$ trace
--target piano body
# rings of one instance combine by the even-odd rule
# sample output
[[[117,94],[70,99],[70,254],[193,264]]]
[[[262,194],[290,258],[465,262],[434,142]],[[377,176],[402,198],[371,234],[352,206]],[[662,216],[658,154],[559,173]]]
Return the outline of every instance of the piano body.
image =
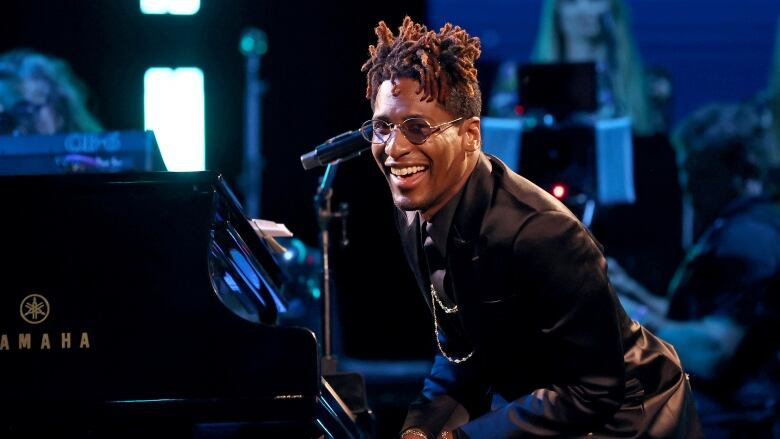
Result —
[[[273,437],[283,438],[362,437],[352,415],[320,375],[317,341],[309,329],[275,326],[278,311],[284,307],[284,276],[267,243],[252,227],[229,188],[217,172],[8,176],[0,177],[2,247],[0,271],[0,437],[38,437],[42,434],[69,437],[133,437],[162,434],[169,437]]]

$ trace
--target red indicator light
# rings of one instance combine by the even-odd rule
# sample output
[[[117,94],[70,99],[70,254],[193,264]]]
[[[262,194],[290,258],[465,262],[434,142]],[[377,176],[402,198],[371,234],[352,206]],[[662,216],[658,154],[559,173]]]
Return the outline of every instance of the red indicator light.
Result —
[[[553,185],[552,189],[552,193],[556,198],[561,199],[565,198],[568,192],[567,187],[560,183],[558,183]]]

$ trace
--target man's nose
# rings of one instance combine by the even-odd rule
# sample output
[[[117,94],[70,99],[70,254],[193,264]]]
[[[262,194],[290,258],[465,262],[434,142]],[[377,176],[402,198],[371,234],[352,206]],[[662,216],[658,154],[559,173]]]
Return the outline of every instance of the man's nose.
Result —
[[[389,135],[387,142],[385,144],[385,154],[395,159],[408,153],[411,148],[411,144],[400,131],[401,130],[395,126]]]

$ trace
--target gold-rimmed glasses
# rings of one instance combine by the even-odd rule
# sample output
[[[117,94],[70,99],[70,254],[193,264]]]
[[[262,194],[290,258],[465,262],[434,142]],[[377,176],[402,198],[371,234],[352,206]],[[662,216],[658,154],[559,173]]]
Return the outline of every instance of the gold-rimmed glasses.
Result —
[[[362,124],[360,131],[364,138],[368,141],[375,144],[384,144],[389,140],[393,130],[397,128],[409,142],[416,145],[420,145],[424,143],[433,135],[448,128],[463,119],[462,117],[433,126],[429,122],[423,118],[417,117],[411,117],[398,124],[379,119],[368,120]]]

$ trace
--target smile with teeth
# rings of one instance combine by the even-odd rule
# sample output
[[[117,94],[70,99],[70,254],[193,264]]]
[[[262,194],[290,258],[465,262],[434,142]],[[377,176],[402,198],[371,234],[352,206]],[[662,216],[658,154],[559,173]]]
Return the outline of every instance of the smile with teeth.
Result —
[[[413,166],[409,167],[400,168],[392,167],[391,166],[390,171],[393,175],[400,176],[406,176],[410,175],[415,174],[424,170],[428,168],[422,166]]]

